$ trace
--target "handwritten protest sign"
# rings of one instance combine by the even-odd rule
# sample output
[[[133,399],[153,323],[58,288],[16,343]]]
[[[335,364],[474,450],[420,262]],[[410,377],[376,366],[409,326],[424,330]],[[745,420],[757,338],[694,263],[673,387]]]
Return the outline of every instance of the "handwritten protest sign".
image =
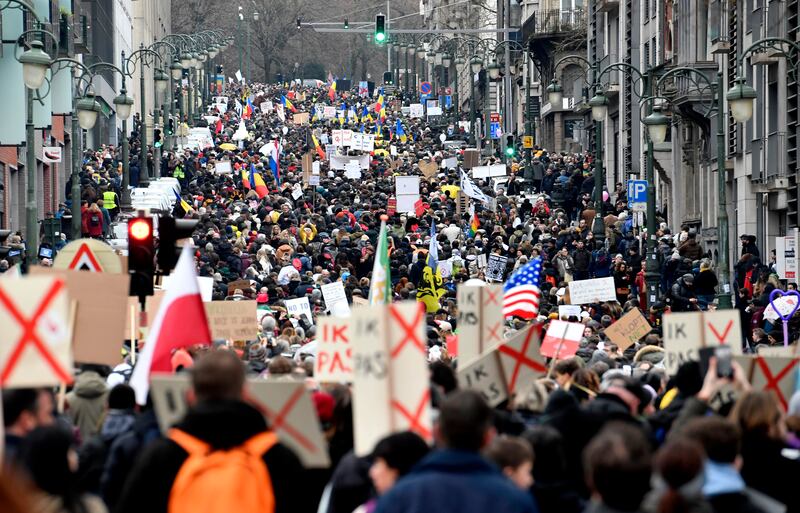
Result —
[[[499,356],[496,350],[493,350],[482,356],[463,367],[459,367],[458,376],[459,382],[462,387],[474,390],[480,393],[489,404],[490,406],[494,407],[508,399],[508,395],[501,365],[500,366]]]
[[[606,336],[623,351],[648,334],[652,330],[650,325],[639,309],[633,309],[620,318],[610,326],[604,330]]]
[[[286,300],[285,302],[288,316],[294,315],[299,316],[304,315],[307,319],[307,321],[313,324],[313,319],[310,304],[307,296],[304,297]]]
[[[427,360],[427,346],[425,336],[425,306],[416,302],[405,302],[384,306],[361,307],[353,310],[350,324],[353,349],[353,401],[356,454],[368,454],[380,438],[395,431],[412,430],[427,440],[431,439],[430,397]]]
[[[249,300],[241,301],[219,301],[205,302],[204,306],[211,333],[213,339],[226,340],[253,340],[257,335],[256,301]]]
[[[459,334],[461,338],[459,360],[463,363],[468,363],[482,355],[484,351],[498,344],[503,342],[503,328],[502,301],[503,296],[502,285],[471,286],[461,285],[457,291],[457,302],[459,310],[458,321]]]
[[[54,276],[42,276],[0,280],[0,325],[2,333],[0,347],[0,388],[19,388],[49,386],[72,383],[73,364],[70,343],[70,305],[65,280]]]
[[[485,274],[487,281],[503,282],[505,278],[506,269],[508,257],[495,254],[491,254],[488,259],[487,269]]]
[[[323,284],[321,287],[322,294],[328,311],[334,316],[347,317],[350,313],[350,309],[342,281],[337,281],[327,284]]]
[[[616,294],[614,284],[614,280],[611,276],[607,278],[601,278],[582,280],[574,280],[569,283],[570,303],[574,305],[578,305],[590,303],[597,303],[605,301],[616,301]]]
[[[582,309],[579,305],[558,305],[558,315],[560,319],[565,320],[572,316],[576,317],[580,317]]]
[[[352,381],[353,374],[352,369],[352,347],[348,335],[348,320],[334,317],[319,317],[317,328],[317,351],[314,377],[320,382],[339,382]]]
[[[301,113],[295,113],[293,116],[293,120],[294,124],[299,125],[307,125],[309,121],[309,113],[305,112]]]
[[[796,357],[768,357],[760,356],[737,356],[736,360],[742,365],[745,375],[755,390],[772,391],[785,412],[788,408],[788,402],[796,388],[798,373],[798,364],[800,360]]]
[[[671,313],[663,316],[663,326],[665,357],[664,361],[666,370],[670,374],[674,373],[682,363],[692,360],[699,360],[698,350],[703,347],[722,345],[729,345],[734,355],[741,355],[741,326],[738,311],[734,310],[719,310],[711,312],[693,312]]]

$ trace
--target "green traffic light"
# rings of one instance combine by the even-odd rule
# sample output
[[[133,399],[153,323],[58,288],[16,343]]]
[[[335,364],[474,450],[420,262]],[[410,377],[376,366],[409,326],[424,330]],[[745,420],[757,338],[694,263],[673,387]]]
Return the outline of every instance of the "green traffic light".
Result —
[[[506,148],[505,152],[507,156],[513,156],[515,152],[513,148],[509,147],[507,148]]]
[[[379,32],[375,34],[375,40],[380,43],[384,41],[386,37],[385,33]]]

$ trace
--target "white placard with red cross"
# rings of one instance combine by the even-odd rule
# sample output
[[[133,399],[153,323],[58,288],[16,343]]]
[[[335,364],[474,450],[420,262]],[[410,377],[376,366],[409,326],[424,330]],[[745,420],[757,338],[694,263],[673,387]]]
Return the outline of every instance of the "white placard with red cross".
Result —
[[[348,319],[332,317],[318,317],[317,334],[317,351],[314,376],[318,381],[327,382],[347,382],[352,381],[352,348],[348,335]]]
[[[459,385],[463,388],[475,390],[481,394],[492,408],[509,399],[506,385],[497,350],[492,350],[458,370]]]
[[[664,364],[668,374],[674,374],[682,364],[688,361],[699,361],[699,348],[724,344],[730,346],[734,355],[740,355],[742,350],[741,345],[741,325],[738,310],[718,310],[711,312],[691,312],[671,313],[663,316],[663,334],[665,354]]]
[[[43,276],[0,281],[0,388],[18,388],[52,386],[72,383],[73,366],[71,346],[71,330],[67,289],[63,279]]]
[[[752,356],[741,356],[736,358],[742,365],[746,376],[754,389],[773,392],[784,411],[788,410],[788,403],[796,388],[800,359],[796,358]]]
[[[503,342],[503,329],[502,302],[503,294],[502,285],[498,284],[480,286],[459,286],[457,292],[457,302],[459,310],[458,322],[459,336],[459,360],[461,364],[465,365],[476,359],[487,350]]]
[[[557,359],[564,359],[569,358],[575,355],[584,331],[584,325],[580,323],[575,323],[557,320],[552,320],[545,335],[540,351],[541,355]]]
[[[742,354],[742,332],[739,311],[734,309],[728,310],[720,310],[703,312],[703,327],[704,331],[703,338],[705,346],[724,345],[730,345],[733,355],[738,355]]]
[[[267,419],[269,428],[277,434],[281,442],[292,449],[306,468],[326,468],[330,466],[330,461],[327,446],[310,394],[303,382],[260,380],[247,380],[247,396],[254,401]]]
[[[368,455],[380,439],[394,432],[412,430],[430,442],[432,432],[424,305],[416,302],[406,302],[383,306],[354,308],[348,330],[353,350],[353,402],[355,434],[355,451],[357,455]]]
[[[545,375],[547,371],[544,359],[540,353],[541,325],[533,325],[516,333],[506,342],[498,348],[499,359],[506,384],[508,395],[512,395],[522,389],[530,382]]]

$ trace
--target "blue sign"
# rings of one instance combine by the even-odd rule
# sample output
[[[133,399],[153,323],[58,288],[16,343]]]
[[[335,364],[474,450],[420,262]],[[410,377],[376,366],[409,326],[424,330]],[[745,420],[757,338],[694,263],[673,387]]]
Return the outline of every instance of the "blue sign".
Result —
[[[490,125],[490,135],[491,139],[500,139],[502,135],[502,130],[500,124],[500,122],[491,122]]]
[[[641,203],[643,204],[647,202],[647,180],[627,180],[627,195],[629,204]]]
[[[446,95],[444,101],[445,107],[448,109],[452,108],[452,96],[450,95]]]
[[[430,94],[432,90],[432,86],[431,83],[426,81],[427,82],[424,82],[420,83],[419,89],[421,93],[426,95]]]

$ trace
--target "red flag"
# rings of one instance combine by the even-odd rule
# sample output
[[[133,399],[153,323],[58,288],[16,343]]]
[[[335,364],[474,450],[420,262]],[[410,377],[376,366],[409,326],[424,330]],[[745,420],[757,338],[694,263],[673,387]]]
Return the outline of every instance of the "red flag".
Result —
[[[218,119],[216,123],[215,130],[215,134],[218,134],[222,132],[223,128],[223,124],[221,120],[222,119]]]
[[[199,288],[192,249],[187,245],[183,250],[159,308],[147,338],[145,346],[138,360],[131,377],[130,384],[135,390],[138,404],[145,404],[149,388],[150,375],[154,372],[172,372],[171,358],[174,350],[200,344],[211,345],[211,336]]]

